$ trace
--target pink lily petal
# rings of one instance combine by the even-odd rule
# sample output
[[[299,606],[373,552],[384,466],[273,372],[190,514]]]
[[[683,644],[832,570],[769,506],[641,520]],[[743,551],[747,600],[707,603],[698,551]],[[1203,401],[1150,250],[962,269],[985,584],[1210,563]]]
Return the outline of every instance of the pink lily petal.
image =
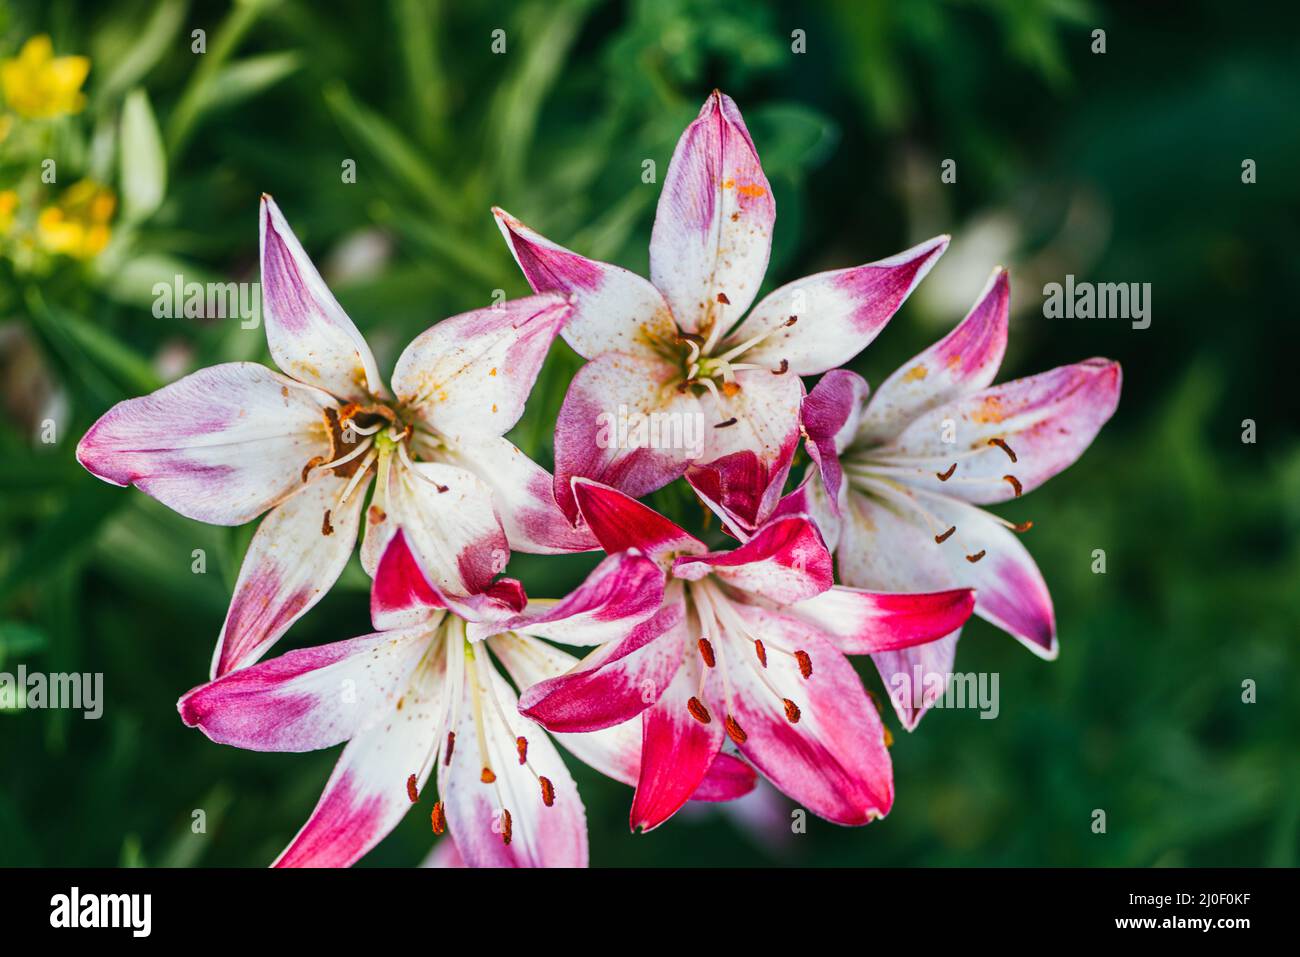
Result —
[[[876,337],[946,249],[950,238],[946,235],[930,239],[899,254],[866,265],[820,273],[794,281],[770,293],[726,340],[723,349],[732,348],[760,335],[765,337],[743,353],[741,360],[774,367],[785,360],[795,375],[814,375],[842,365],[852,359]]]
[[[803,516],[811,520],[818,529],[829,551],[836,552],[841,523],[838,510],[833,509],[815,464],[810,466],[799,486],[780,500],[769,521],[784,517]]]
[[[833,585],[832,560],[815,526],[804,517],[788,517],[769,522],[751,539],[732,551],[680,557],[675,560],[672,571],[675,577],[695,581],[712,574],[736,587],[781,604],[803,601],[826,591]]]
[[[725,734],[720,714],[705,724],[693,717],[687,703],[698,693],[700,663],[697,656],[687,655],[672,682],[655,704],[643,713],[642,764],[630,816],[631,830],[651,831],[676,813],[699,789],[721,749]]]
[[[620,352],[656,359],[665,348],[676,348],[677,329],[670,310],[661,293],[650,282],[621,267],[588,259],[541,236],[505,211],[494,207],[497,224],[530,285],[537,293],[558,292],[575,297],[574,312],[562,331],[563,338],[584,358],[592,359],[606,352]]]
[[[384,719],[393,711],[424,651],[423,632],[414,629],[403,632],[384,632],[310,648],[290,651],[276,658],[235,671],[191,690],[178,701],[178,709],[186,726],[199,728],[213,742],[256,751],[301,752],[333,747]]]
[[[423,868],[444,869],[462,869],[467,866],[456,847],[453,839],[448,835],[436,842],[419,866]]]
[[[601,646],[567,672],[532,684],[522,693],[519,704],[524,714],[554,732],[587,732],[615,726],[636,717],[656,702],[679,668],[686,644],[684,604],[678,590],[657,614],[631,629],[625,636]]]
[[[612,779],[636,787],[640,772],[642,737],[642,721],[634,719],[610,727],[579,733],[552,733],[557,742],[585,764]],[[517,686],[526,689],[570,671],[579,665],[579,659],[537,639],[520,636],[500,636],[492,640],[492,648]],[[744,762],[728,754],[719,753],[696,792],[692,795],[691,800],[716,802],[736,799],[752,791],[758,779],[754,770]],[[525,693],[521,698],[521,707],[526,710]]]
[[[708,551],[706,545],[665,517],[621,491],[591,480],[574,479],[573,490],[584,520],[602,547],[611,554],[634,548],[665,566],[678,554],[702,554]]]
[[[843,654],[870,654],[901,649],[934,641],[959,629],[969,617],[975,605],[975,595],[969,588],[927,593],[894,593],[869,591],[843,586],[835,586],[821,594],[787,607],[786,613],[813,626]]]
[[[818,467],[830,507],[838,516],[843,492],[843,475],[839,455],[849,444],[857,430],[859,418],[869,390],[866,380],[850,370],[836,369],[826,373],[803,402],[801,416],[810,456]]]
[[[918,467],[912,483],[976,504],[1000,503],[1032,490],[1073,463],[1089,445],[1118,406],[1122,372],[1118,363],[1102,359],[1093,359],[999,385],[939,407],[914,420],[892,444],[875,455],[880,461],[925,459],[937,463],[936,468]],[[956,443],[943,442],[946,419],[956,423]],[[957,464],[956,474],[943,483],[936,474],[954,460]]]
[[[691,394],[678,392],[674,384],[681,371],[666,361],[621,353],[605,353],[583,366],[572,380],[557,419],[555,437],[555,497],[569,520],[578,518],[570,483],[576,475],[609,484],[635,497],[654,491],[681,475],[698,450],[675,438],[687,435],[686,428],[705,432],[699,401]],[[653,444],[653,432],[646,431],[646,443],[641,444],[636,433],[628,430],[626,441],[618,424],[654,414],[669,424],[668,440]]]
[[[518,714],[515,693],[482,653],[470,662],[451,762],[439,766],[439,785],[449,829],[466,864],[472,867],[585,867],[588,859],[585,812],[575,784],[546,732]],[[545,805],[539,777],[546,777],[554,791],[552,806]],[[477,745],[476,704],[481,709],[483,753]],[[526,740],[527,765],[520,765],[518,739]],[[478,682],[477,700],[472,684]]]
[[[664,573],[654,562],[635,551],[625,551],[607,556],[573,592],[558,601],[541,603],[502,623],[501,629],[543,636],[570,646],[594,645],[621,639],[634,627],[658,612],[664,597]]]
[[[322,388],[334,396],[360,402],[387,394],[369,346],[331,293],[273,200],[263,193],[260,214],[260,240],[264,317],[269,348],[276,363],[285,373],[299,381]]]
[[[857,437],[864,443],[881,444],[893,438],[915,418],[941,405],[978,391],[992,384],[1006,349],[1009,307],[1009,276],[1000,266],[993,273],[968,314],[948,335],[904,364],[884,382],[863,414]]]
[[[892,765],[884,744],[882,723],[857,674],[847,660],[808,626],[791,617],[739,603],[732,607],[744,620],[749,631],[768,645],[768,668],[746,658],[744,665],[728,671],[733,687],[728,701],[721,682],[712,681],[705,687],[716,723],[730,713],[746,735],[739,751],[783,792],[822,818],[844,825],[863,825],[888,813],[893,801]],[[792,655],[797,650],[805,650],[815,664],[813,673],[805,680]],[[799,715],[797,723],[790,722],[782,699],[796,703]]]
[[[188,518],[219,525],[238,525],[249,521],[303,487],[303,467],[315,456],[329,457],[330,444],[323,411],[335,403],[330,396],[256,364],[240,362],[204,368],[147,396],[119,402],[95,423],[77,445],[77,460],[95,476],[117,485],[133,485]]]
[[[747,311],[764,277],[770,253],[775,216],[775,203],[755,148],[738,108],[731,98],[715,90],[679,139],[664,181],[651,238],[650,253],[650,279],[666,298],[681,329],[693,333],[708,329],[716,321],[728,326]],[[730,304],[722,304],[718,295],[725,296]]]
[[[523,552],[549,554],[588,551],[599,547],[593,535],[584,527],[574,527],[561,510],[555,498],[553,477],[504,437],[484,436],[465,439],[446,449],[447,462],[472,472],[491,489],[495,508],[512,550]]]
[[[414,339],[398,359],[392,381],[395,396],[423,422],[453,443],[467,436],[501,436],[516,424],[554,338],[572,310],[563,297],[553,293],[511,301],[444,319]]]
[[[348,480],[329,474],[314,478],[297,493],[272,510],[260,525],[246,552],[213,658],[211,676],[215,678],[258,660],[294,623],[321,599],[341,574],[355,548],[364,489],[356,490],[343,506],[337,504]]]
[[[959,631],[933,642],[890,651],[878,652],[872,658],[900,722],[908,732],[915,730],[924,715],[942,695],[947,683],[947,676],[954,672],[957,643],[960,635]],[[942,680],[926,678],[934,675],[943,676]]]
[[[484,592],[509,559],[509,547],[504,533],[493,509],[491,491],[469,471],[440,463],[419,462],[413,469],[395,464],[390,468],[386,493],[381,501],[381,490],[377,488],[374,501],[381,504],[383,521],[369,520],[361,553],[363,566],[373,575],[388,541],[399,528],[406,532],[407,542],[432,581],[445,594],[462,596]]]

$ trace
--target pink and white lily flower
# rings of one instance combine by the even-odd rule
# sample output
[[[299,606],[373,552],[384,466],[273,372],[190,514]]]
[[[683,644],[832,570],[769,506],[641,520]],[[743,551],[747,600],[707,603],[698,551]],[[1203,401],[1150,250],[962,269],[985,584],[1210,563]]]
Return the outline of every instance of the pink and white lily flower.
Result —
[[[116,485],[134,485],[188,518],[220,525],[240,525],[266,513],[245,557],[212,662],[213,677],[254,662],[333,585],[349,559],[359,531],[368,487],[375,480],[362,549],[363,566],[372,574],[387,541],[400,526],[442,590],[461,595],[480,593],[504,565],[510,549],[540,552],[584,550],[595,546],[566,520],[554,502],[549,475],[502,436],[517,422],[552,341],[572,309],[557,293],[531,297],[445,319],[416,338],[398,358],[389,394],[366,342],[332,295],[273,201],[263,195],[260,217],[264,317],[270,353],[282,372],[244,361],[202,369],[145,397],[121,401],[95,423],[78,445],[77,458],[93,474]]]
[[[1053,660],[1059,651],[1051,595],[1037,566],[1019,538],[1033,523],[1013,523],[977,507],[1018,498],[1075,462],[1117,409],[1121,385],[1120,364],[1098,357],[992,387],[1007,341],[1009,282],[1006,271],[997,269],[969,314],[950,334],[893,372],[868,402],[868,383],[850,370],[828,372],[807,397],[802,411],[808,450],[816,465],[807,480],[777,511],[812,511],[838,560],[840,579],[857,587],[891,589],[973,587],[978,595],[975,613],[1013,636],[1038,656]],[[876,653],[875,660],[905,726],[912,730],[943,688],[930,680],[920,689],[914,676],[951,673],[959,631],[933,644]]]
[[[642,715],[641,767],[631,814],[631,827],[651,829],[669,818],[690,798],[715,763],[727,739],[783,792],[828,821],[858,826],[888,813],[893,801],[892,770],[880,717],[845,655],[892,651],[935,640],[961,626],[970,614],[975,597],[965,588],[928,594],[881,594],[832,585],[831,558],[814,524],[804,516],[779,517],[731,552],[715,552],[663,516],[610,486],[575,478],[574,495],[589,528],[611,556],[636,550],[657,561],[669,574],[660,611],[648,624],[620,641],[606,643],[565,674],[535,684],[521,695],[521,711],[553,732],[597,732]],[[516,631],[563,639],[543,617],[527,613],[509,623]]]
[[[347,743],[314,812],[276,862],[277,866],[349,866],[375,846],[419,799],[435,766],[440,799],[431,808],[432,831],[451,834],[458,858],[470,866],[586,866],[588,855],[584,808],[572,778],[546,732],[518,712],[516,694],[501,669],[520,687],[568,670],[575,659],[537,639],[500,630],[501,622],[523,610],[526,600],[519,582],[503,578],[475,595],[459,598],[443,592],[422,568],[401,530],[390,539],[376,571],[372,594],[373,634],[286,654],[227,675],[190,691],[177,704],[184,721],[217,742],[258,751],[303,752]],[[648,558],[629,552],[605,559],[577,591],[547,609],[556,633],[579,645],[627,633],[658,610],[663,590],[663,572]],[[630,725],[589,735],[556,735],[574,756],[616,780],[635,782],[639,758],[639,727]],[[747,768],[723,765],[703,784],[700,799],[726,800],[746,793],[756,781]]]
[[[546,239],[503,210],[493,209],[500,227],[530,285],[536,292],[561,291],[575,295],[575,312],[561,334],[588,361],[573,379],[558,418],[555,442],[555,496],[571,521],[580,518],[569,480],[586,476],[640,497],[684,474],[710,505],[753,516],[776,505],[799,437],[800,376],[819,374],[848,361],[872,341],[945,249],[949,238],[943,235],[879,262],[807,276],[775,290],[750,310],[767,268],[775,219],[775,199],[736,103],[716,90],[679,140],[664,181],[650,243],[650,282],[618,266],[588,259]],[[651,424],[641,441],[609,441],[608,421],[615,418]],[[695,431],[698,442],[681,441],[685,428]]]

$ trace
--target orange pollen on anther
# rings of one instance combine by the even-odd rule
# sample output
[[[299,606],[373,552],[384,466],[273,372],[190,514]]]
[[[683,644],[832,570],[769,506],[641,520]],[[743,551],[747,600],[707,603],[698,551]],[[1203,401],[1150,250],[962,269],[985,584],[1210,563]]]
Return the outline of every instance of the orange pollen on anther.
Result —
[[[1014,532],[1020,533],[1024,533],[1031,529],[1034,525],[1034,524],[1031,520],[1011,526]]]
[[[765,646],[761,640],[755,638],[755,652],[760,663],[765,669],[767,666],[767,658]]]
[[[324,456],[313,456],[304,466],[301,473],[301,478],[304,483],[308,480],[309,472],[317,466],[325,462]]]
[[[707,667],[712,668],[716,666],[716,660],[713,649],[707,638],[702,637],[698,639],[698,647],[702,658]]]
[[[372,504],[368,510],[368,519],[371,525],[376,525],[382,523],[386,518],[386,512],[377,505]]]
[[[785,698],[783,703],[787,720],[792,724],[798,723],[801,716],[801,712],[799,708],[791,699]]]
[[[1017,457],[1015,453],[1003,439],[999,438],[992,438],[988,440],[988,444],[992,446],[996,446],[1002,449],[1009,457],[1013,464],[1017,462]]]
[[[431,814],[431,820],[432,830],[434,834],[439,836],[446,832],[446,820],[443,802],[439,801],[434,804]]]
[[[730,300],[725,293],[719,292],[716,297],[717,301],[721,304],[728,305],[730,304]]]
[[[528,742],[524,736],[518,736],[516,740],[516,744],[520,766],[526,764],[527,758]]]
[[[481,778],[482,783],[489,784],[496,782],[496,776],[489,766],[482,769]]]
[[[539,776],[539,782],[541,789],[542,799],[545,806],[549,807],[553,806],[555,797],[554,787],[550,779],[545,776]]]
[[[444,766],[449,766],[451,762],[455,744],[455,732],[448,732],[444,762]]]
[[[408,778],[406,784],[408,796],[410,800],[413,804],[418,802],[417,775],[411,774]]]
[[[508,846],[511,842],[512,838],[512,819],[508,809],[503,809],[501,821],[501,835],[504,844]]]
[[[688,701],[687,706],[689,712],[696,720],[703,724],[709,724],[711,721],[710,713],[700,700],[696,697],[692,696]]]
[[[729,737],[738,745],[743,745],[747,740],[747,736],[737,721],[730,715],[726,715],[724,722],[724,726]]]
[[[934,539],[937,544],[941,544],[954,534],[956,530],[956,526],[951,526],[946,531],[941,534],[934,536]]]
[[[323,536],[328,536],[332,534],[334,530],[330,520],[331,514],[331,510],[327,509],[324,513],[321,531]]]
[[[982,550],[972,555],[966,555],[965,557],[967,561],[973,564],[981,560],[986,554],[986,550]]]
[[[797,661],[801,675],[805,679],[810,678],[813,672],[812,662],[810,657],[806,651],[799,650],[794,653]]]
[[[724,381],[721,386],[721,390],[724,395],[731,398],[740,392],[740,385],[734,381]]]
[[[886,726],[882,726],[883,736],[883,742],[886,748],[892,748],[894,742],[894,738],[890,729]]]
[[[1013,488],[1016,497],[1020,497],[1023,490],[1021,483],[1015,476],[1009,474],[1003,476],[1003,480],[1009,482]]]
[[[945,482],[951,478],[955,471],[958,464],[954,462],[945,472],[935,472],[936,476],[940,481]]]

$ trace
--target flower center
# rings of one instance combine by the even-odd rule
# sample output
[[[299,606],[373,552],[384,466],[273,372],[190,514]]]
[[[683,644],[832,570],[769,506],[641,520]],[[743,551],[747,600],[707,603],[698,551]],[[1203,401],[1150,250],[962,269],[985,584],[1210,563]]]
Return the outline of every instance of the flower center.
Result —
[[[723,312],[729,301],[724,294],[718,293],[716,308],[711,309],[707,335],[681,332],[678,336],[687,349],[682,357],[683,377],[677,387],[682,393],[695,386],[701,387],[714,397],[722,409],[721,396],[732,397],[742,388],[736,380],[736,372],[762,369],[777,375],[785,374],[790,366],[788,360],[783,359],[775,366],[739,361],[750,350],[780,330],[796,324],[798,316],[790,316],[787,320],[720,352],[722,334],[729,324],[723,320]]]

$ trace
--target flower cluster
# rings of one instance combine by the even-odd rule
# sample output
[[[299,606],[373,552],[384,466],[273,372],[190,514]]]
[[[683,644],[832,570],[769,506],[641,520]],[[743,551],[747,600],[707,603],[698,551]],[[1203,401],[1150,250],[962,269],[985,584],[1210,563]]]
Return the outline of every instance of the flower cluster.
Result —
[[[556,746],[633,789],[631,827],[650,830],[690,801],[729,801],[753,789],[758,771],[800,805],[837,824],[860,825],[889,813],[894,797],[887,728],[847,655],[870,655],[885,677],[918,663],[945,672],[965,620],[975,612],[1047,658],[1057,653],[1049,592],[1013,525],[977,507],[1024,494],[1075,461],[1117,407],[1119,366],[1097,359],[991,387],[1006,343],[1009,283],[999,270],[968,316],[947,336],[890,377],[871,399],[863,379],[841,368],[875,338],[947,246],[943,236],[874,263],[800,278],[754,303],[766,269],[775,219],[774,198],[739,110],[715,92],[681,138],[666,176],[651,240],[649,280],[562,248],[499,209],[495,217],[535,295],[442,320],[408,345],[386,384],[364,339],[340,307],[271,198],[261,200],[261,264],[268,349],[280,371],[244,361],[207,368],[108,411],[79,442],[78,461],[104,481],[134,486],[196,521],[237,526],[265,514],[245,557],[206,682],[180,698],[180,717],[215,741],[253,750],[306,751],[347,743],[315,811],[276,862],[287,866],[352,864],[383,838],[437,777],[430,828],[454,841],[454,858],[470,865],[584,866],[588,857],[584,806]],[[372,634],[261,659],[337,580],[359,539],[362,566],[371,577]],[[553,475],[504,438],[520,417],[548,350],[560,335],[587,361],[571,381],[556,423]],[[519,581],[503,576],[511,550],[547,554],[601,549],[607,554],[576,591],[558,600],[530,600]],[[722,521],[733,547],[715,548],[637,499],[681,478]],[[602,426],[613,414],[702,420],[702,442],[611,442]],[[894,702],[910,730],[930,701]],[[801,483],[786,492],[801,443],[811,463]]]

